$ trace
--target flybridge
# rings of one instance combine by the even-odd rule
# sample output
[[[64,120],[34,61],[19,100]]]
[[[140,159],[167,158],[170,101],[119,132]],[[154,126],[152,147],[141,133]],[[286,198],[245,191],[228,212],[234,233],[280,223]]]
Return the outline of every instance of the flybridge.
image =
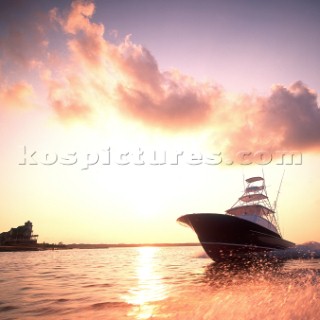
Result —
[[[264,178],[260,177],[252,177],[245,180],[247,184],[243,194],[231,208],[225,211],[228,214],[233,215],[243,219],[249,220],[264,226],[271,230],[280,234],[280,232],[277,221],[276,222],[275,212],[270,203],[269,199],[267,195]]]
[[[264,181],[265,180],[261,177],[254,177],[246,179],[247,185],[245,189],[244,194],[238,199],[241,201],[245,203],[258,203],[262,201],[264,206],[273,211],[267,197],[266,192]]]
[[[259,204],[264,206],[268,209],[273,212],[271,205],[268,198],[264,181],[264,178],[260,177],[253,177],[245,180],[247,184],[247,186],[246,186],[243,194],[238,200],[233,207],[242,205],[251,204]]]

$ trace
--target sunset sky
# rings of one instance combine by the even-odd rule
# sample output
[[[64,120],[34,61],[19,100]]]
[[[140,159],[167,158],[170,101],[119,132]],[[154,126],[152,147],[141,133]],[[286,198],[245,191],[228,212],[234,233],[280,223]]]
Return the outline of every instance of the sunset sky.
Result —
[[[40,242],[135,243],[174,242],[197,242],[196,234],[175,222],[180,215],[196,212],[223,212],[234,204],[243,191],[243,177],[261,175],[263,169],[271,202],[275,200],[283,170],[285,174],[278,203],[279,221],[284,238],[295,242],[320,241],[320,113],[319,109],[320,75],[320,1],[291,0],[263,1],[244,0],[182,1],[147,1],[143,0],[113,1],[32,1],[5,0],[0,2],[0,196],[0,233],[31,219]],[[282,153],[294,154],[292,165],[288,156],[282,163]]]

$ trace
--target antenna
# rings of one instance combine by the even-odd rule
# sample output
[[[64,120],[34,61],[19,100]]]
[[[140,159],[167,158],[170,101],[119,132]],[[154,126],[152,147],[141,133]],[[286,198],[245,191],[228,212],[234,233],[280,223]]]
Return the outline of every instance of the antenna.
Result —
[[[268,197],[266,186],[265,181],[265,177],[263,167],[262,169],[263,183],[264,193],[265,191],[266,196]]]
[[[278,200],[280,193],[280,191],[281,187],[285,172],[285,171],[284,169],[282,176],[279,187],[276,199],[274,205],[274,211],[276,211]]]
[[[279,219],[277,209],[278,198],[279,198],[281,186],[282,186],[282,182],[284,177],[285,170],[284,169],[282,176],[279,187],[276,199],[274,205],[274,209],[276,217],[276,221],[278,229],[278,230],[281,236],[281,232],[279,223]]]

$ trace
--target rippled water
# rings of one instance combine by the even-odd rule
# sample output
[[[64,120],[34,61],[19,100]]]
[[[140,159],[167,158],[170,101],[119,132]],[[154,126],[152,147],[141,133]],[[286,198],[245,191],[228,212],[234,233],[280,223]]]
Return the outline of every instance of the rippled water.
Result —
[[[142,247],[140,248],[116,248],[89,250],[75,250],[30,252],[0,253],[0,319],[9,319],[166,319],[316,319],[320,319],[320,260],[316,258],[310,259],[294,259],[268,265],[264,262],[257,266],[216,265],[203,254],[201,247]]]

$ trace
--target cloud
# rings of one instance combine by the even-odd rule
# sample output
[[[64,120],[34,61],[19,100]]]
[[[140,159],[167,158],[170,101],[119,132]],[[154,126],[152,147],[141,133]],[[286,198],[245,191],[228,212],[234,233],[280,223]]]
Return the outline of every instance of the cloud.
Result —
[[[48,90],[49,94],[48,98],[52,107],[56,113],[59,119],[65,121],[71,121],[75,119],[80,118],[83,120],[89,120],[91,113],[90,105],[86,98],[85,91],[82,91],[83,84],[76,78],[70,78],[64,83],[52,80],[48,84]]]
[[[52,105],[61,118],[81,118],[97,110],[105,108],[107,104],[116,106],[118,111],[140,121],[156,126],[180,128],[184,126],[190,128],[198,125],[207,118],[212,107],[211,100],[219,97],[219,88],[211,84],[200,84],[190,77],[185,76],[178,72],[161,72],[156,60],[150,52],[142,46],[132,42],[130,35],[117,45],[107,42],[104,38],[104,26],[90,21],[95,9],[93,3],[77,1],[72,3],[70,11],[62,16],[57,9],[51,10],[50,15],[52,21],[58,24],[68,36],[67,43],[70,55],[70,64],[65,70],[63,79],[59,81],[51,81],[49,98]],[[91,91],[93,99],[86,99],[84,92]],[[60,91],[59,98],[51,98],[56,95],[53,91]],[[70,81],[70,77],[80,79],[79,81]],[[94,101],[104,102],[99,106]],[[69,106],[70,96],[73,97]],[[58,88],[60,82],[61,89]]]
[[[76,61],[82,65],[87,66],[90,68],[97,67],[102,67],[103,59],[106,53],[105,51],[107,43],[104,39],[104,26],[101,24],[97,24],[90,21],[90,19],[94,13],[95,9],[94,3],[82,1],[73,1],[71,5],[70,11],[63,15],[60,15],[57,7],[49,11],[50,21],[58,23],[64,32],[69,35],[73,36],[66,41],[69,49],[74,56]]]
[[[51,9],[49,13],[42,15],[48,17],[55,34],[59,36],[64,46],[59,47],[60,51],[54,51],[50,45],[51,39],[46,31],[38,24],[23,23],[10,30],[20,30],[12,39],[7,38],[10,33],[5,33],[1,41],[3,52],[2,61],[9,59],[27,61],[37,68],[43,85],[47,89],[48,104],[62,122],[85,121],[94,121],[94,117],[104,118],[107,124],[109,115],[116,112],[123,117],[143,123],[146,128],[159,128],[173,132],[180,132],[196,130],[206,132],[213,146],[232,153],[241,150],[274,150],[296,148],[300,151],[320,149],[320,117],[316,93],[299,81],[289,86],[279,85],[274,86],[269,95],[264,96],[243,94],[231,100],[226,92],[216,83],[208,82],[200,82],[178,70],[162,71],[159,67],[157,60],[147,48],[134,42],[131,35],[127,35],[123,40],[115,39],[113,44],[104,38],[105,30],[103,24],[92,22],[96,4],[86,1],[73,1],[69,9],[62,12],[56,8]],[[32,87],[25,81],[18,81],[11,86],[1,86],[1,93],[4,100],[18,106],[23,99],[32,97]],[[29,26],[30,36],[34,41],[34,50],[22,35],[21,30],[24,26]],[[23,53],[23,47],[28,49]],[[42,54],[45,47],[46,53]]]
[[[274,151],[286,149],[297,149],[300,151],[304,150],[319,149],[320,145],[320,112],[317,102],[317,95],[303,83],[299,81],[287,87],[280,85],[274,86],[270,95],[266,97],[244,97],[241,101],[240,97],[238,104],[233,106],[233,110],[237,109],[240,111],[235,114],[235,125],[229,127],[222,130],[218,136],[219,139],[225,134],[226,149],[230,151],[235,152],[242,150],[265,150]]]
[[[71,8],[69,12],[64,17],[60,17],[58,13],[58,9],[56,8],[50,10],[50,16],[51,20],[56,21],[63,27],[64,31],[68,33],[75,34],[79,31],[83,31],[89,35],[94,27],[95,29],[96,24],[90,22],[90,19],[94,13],[95,9],[95,5],[91,2],[79,1],[73,1],[71,4]]]
[[[312,148],[320,144],[320,112],[317,100],[317,94],[300,81],[298,81],[287,88],[283,86],[279,85],[274,88],[272,94],[267,100],[265,108],[266,108],[266,113],[264,116],[264,124],[272,123],[282,131],[282,139],[281,144],[284,146],[302,148]]]
[[[21,81],[10,85],[1,84],[0,89],[0,96],[1,106],[5,108],[26,109],[34,106],[34,99],[35,97],[33,87],[29,84],[25,82]]]
[[[162,81],[153,91],[143,90],[141,86],[125,87],[119,84],[117,91],[118,102],[122,109],[133,118],[153,126],[161,127],[169,129],[179,129],[183,130],[188,129],[190,130],[201,125],[208,124],[216,104],[218,105],[220,97],[220,91],[217,87],[204,84],[194,83],[192,84],[187,81],[180,80],[184,76],[174,77],[169,73],[165,76],[163,75]]]
[[[121,44],[117,47],[116,47],[113,53],[112,57],[117,64],[120,72],[126,76],[129,81],[131,87],[143,87],[147,91],[154,94],[157,94],[160,87],[161,83],[164,79],[162,74],[160,73],[156,59],[152,55],[147,49],[140,45],[134,44],[131,40],[131,35],[127,35]]]

